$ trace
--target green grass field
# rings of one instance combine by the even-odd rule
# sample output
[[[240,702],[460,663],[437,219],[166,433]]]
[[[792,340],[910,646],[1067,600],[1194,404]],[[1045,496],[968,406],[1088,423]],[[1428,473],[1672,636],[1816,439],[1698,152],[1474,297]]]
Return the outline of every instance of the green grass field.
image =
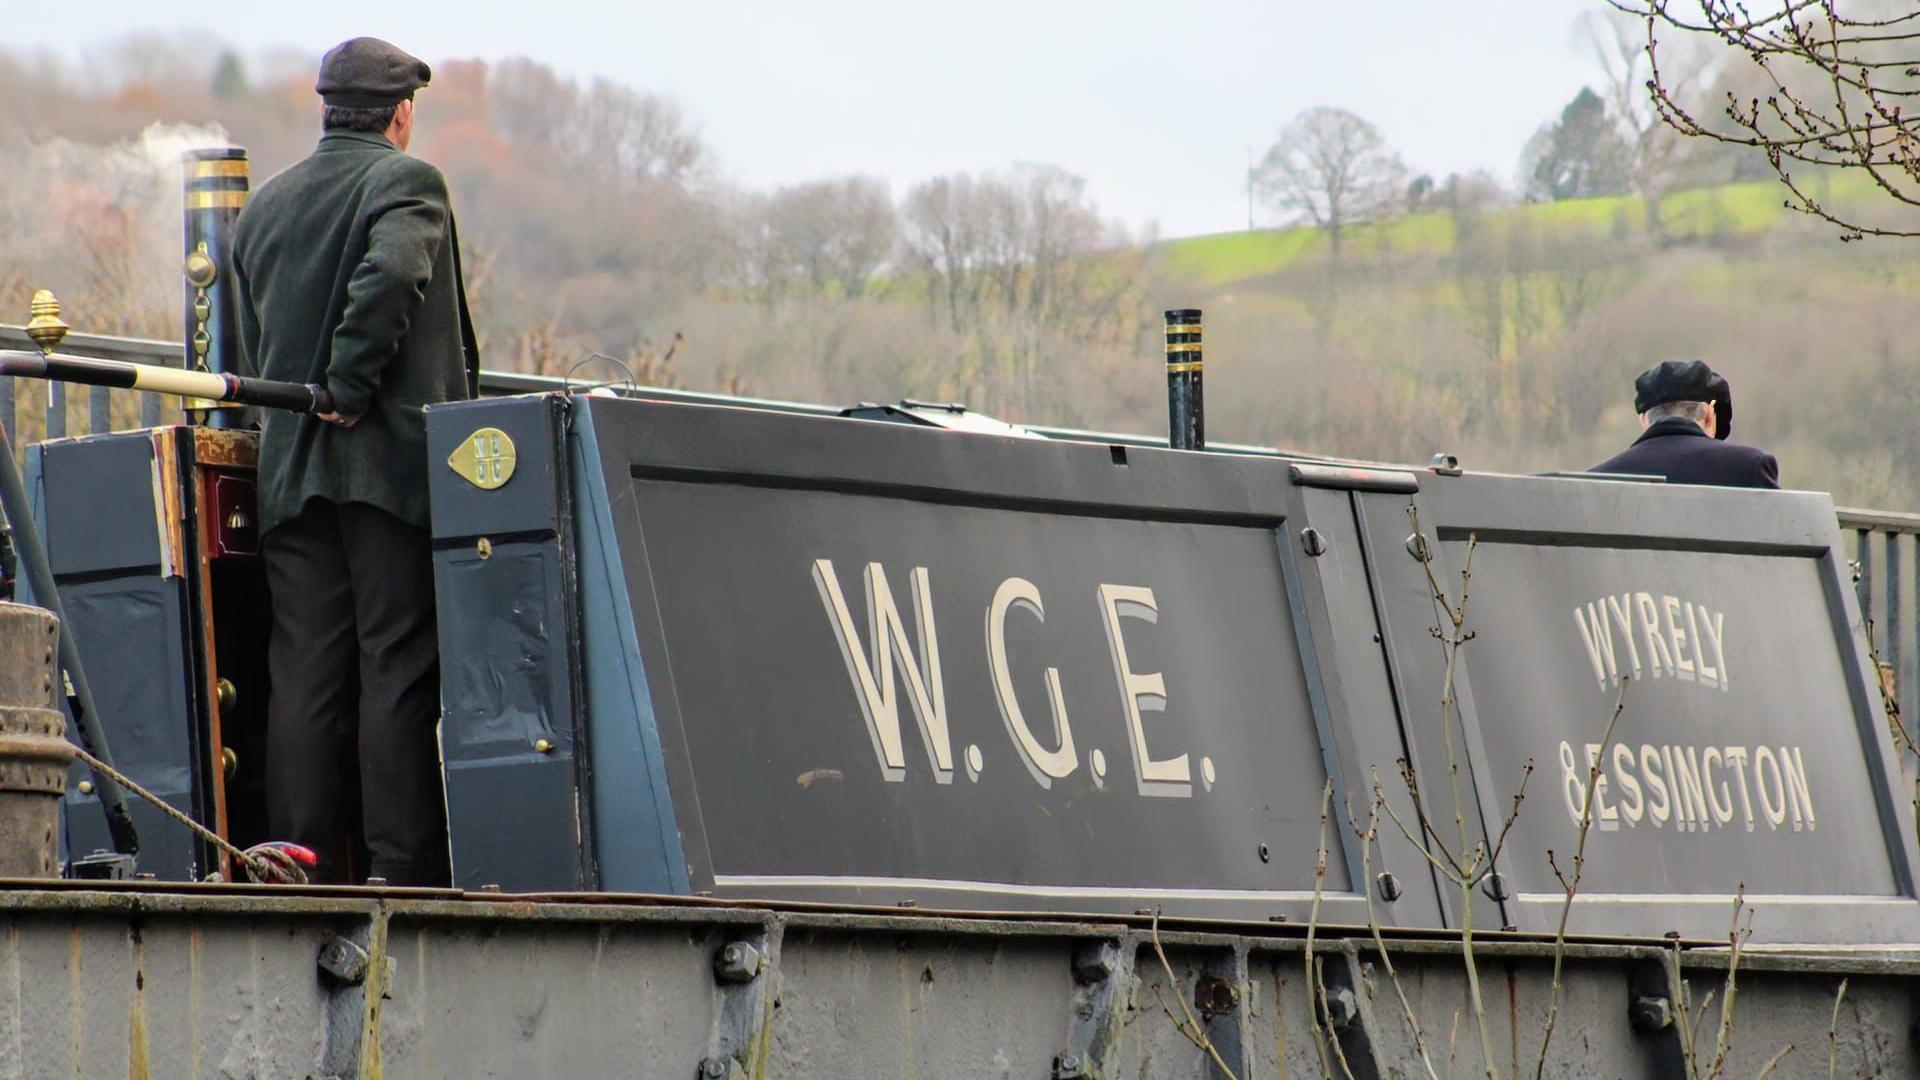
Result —
[[[1303,226],[1182,238],[1161,243],[1159,253],[1166,272],[1177,280],[1210,287],[1258,278],[1307,265],[1330,256],[1326,234],[1317,229]],[[1757,181],[1678,192],[1661,200],[1661,214],[1670,241],[1760,234],[1800,217],[1783,207],[1783,189],[1774,181]],[[1625,195],[1525,205],[1493,210],[1487,218],[1494,227],[1526,227],[1539,234],[1604,236],[1619,239],[1647,232],[1646,204],[1637,196]],[[1456,224],[1444,210],[1407,214],[1388,223],[1351,228],[1345,239],[1346,257],[1360,259],[1441,257],[1453,252]]]

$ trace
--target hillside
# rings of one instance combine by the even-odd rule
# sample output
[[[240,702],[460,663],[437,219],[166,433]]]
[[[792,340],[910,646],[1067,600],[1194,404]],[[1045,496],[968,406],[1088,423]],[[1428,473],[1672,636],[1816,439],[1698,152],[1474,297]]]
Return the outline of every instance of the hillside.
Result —
[[[1447,450],[1474,467],[1530,471],[1586,467],[1632,439],[1631,376],[1662,358],[1700,355],[1735,381],[1738,438],[1774,449],[1788,484],[1829,489],[1847,503],[1920,509],[1920,366],[1910,354],[1920,335],[1920,242],[1838,243],[1836,229],[1787,212],[1771,181],[1670,194],[1652,216],[1639,198],[1601,198],[1473,210],[1432,209],[1350,232],[1336,266],[1323,234],[1300,228],[1138,243],[1089,199],[1084,181],[1066,168],[1023,164],[921,179],[900,191],[872,178],[838,177],[762,192],[730,185],[673,103],[631,88],[573,83],[540,63],[437,63],[434,95],[412,150],[443,169],[459,209],[470,296],[488,367],[559,374],[595,353],[621,358],[641,381],[825,402],[918,398],[960,401],[1008,420],[1157,433],[1166,425],[1157,313],[1174,305],[1206,308],[1210,436],[1356,457],[1418,461]],[[179,337],[179,151],[211,140],[247,146],[259,182],[309,150],[314,134],[310,71],[222,89],[159,77],[106,89],[0,51],[0,84],[16,107],[0,111],[0,147],[15,166],[0,194],[0,314],[23,311],[33,288],[54,288],[76,326],[93,332]],[[1828,204],[1872,200],[1863,184],[1818,187]]]
[[[1920,365],[1911,354],[1920,330],[1912,295],[1920,274],[1920,242],[1887,239],[1841,244],[1834,229],[1786,210],[1774,183],[1745,183],[1676,193],[1663,200],[1656,234],[1638,197],[1602,198],[1498,208],[1479,213],[1425,212],[1350,231],[1337,266],[1320,231],[1298,228],[1173,239],[1155,250],[1163,298],[1207,308],[1210,428],[1219,438],[1265,441],[1335,453],[1418,461],[1444,449],[1476,467],[1526,471],[1585,467],[1637,434],[1630,403],[1632,374],[1660,359],[1698,355],[1729,375],[1736,389],[1736,438],[1775,450],[1789,486],[1829,489],[1843,502],[1907,509],[1920,506]],[[1830,204],[1871,198],[1864,185],[1841,181],[1825,188]]]
[[[1165,271],[1173,278],[1205,286],[1216,286],[1265,276],[1327,259],[1328,245],[1324,232],[1310,227],[1299,227],[1215,234],[1170,240],[1159,245]],[[1767,181],[1724,185],[1676,193],[1661,201],[1666,239],[1676,243],[1720,242],[1732,237],[1760,235],[1800,220],[1783,205],[1778,184]],[[1576,233],[1613,240],[1642,237],[1647,233],[1646,208],[1640,196],[1624,195],[1517,206],[1489,212],[1499,227],[1521,227],[1544,232]],[[1355,227],[1347,242],[1348,255],[1356,260],[1449,255],[1456,249],[1456,216],[1442,209],[1405,215],[1385,224]],[[1861,194],[1862,183],[1834,184],[1839,191]]]

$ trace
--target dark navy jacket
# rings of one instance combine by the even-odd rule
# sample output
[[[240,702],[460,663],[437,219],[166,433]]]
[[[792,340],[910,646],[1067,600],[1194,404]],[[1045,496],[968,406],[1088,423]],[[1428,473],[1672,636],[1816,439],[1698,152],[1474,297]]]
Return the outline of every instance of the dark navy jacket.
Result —
[[[1588,471],[1598,473],[1659,475],[1671,483],[1778,489],[1778,466],[1774,456],[1758,448],[1712,439],[1694,422],[1680,417],[1668,417],[1652,423],[1628,449]]]

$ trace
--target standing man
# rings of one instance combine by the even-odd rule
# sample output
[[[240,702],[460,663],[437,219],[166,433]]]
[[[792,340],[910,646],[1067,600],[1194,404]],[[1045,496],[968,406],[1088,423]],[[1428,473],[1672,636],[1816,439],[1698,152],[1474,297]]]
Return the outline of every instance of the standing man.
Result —
[[[252,196],[236,224],[233,257],[243,355],[255,374],[268,379],[325,385],[335,410],[317,417],[272,411],[263,420],[258,473],[263,556],[273,603],[267,780],[271,832],[319,853],[318,880],[339,882],[354,870],[400,885],[447,885],[451,876],[437,738],[440,689],[430,542],[423,406],[474,396],[478,368],[447,187],[437,168],[405,153],[413,130],[415,91],[429,84],[429,66],[383,40],[357,37],[327,52],[319,68],[323,135],[313,154],[270,180]]]
[[[1757,448],[1726,441],[1732,431],[1731,385],[1700,360],[1663,362],[1637,376],[1635,406],[1643,433],[1628,449],[1589,471],[1597,473],[1658,475],[1671,483],[1778,489],[1778,464],[1773,455]]]

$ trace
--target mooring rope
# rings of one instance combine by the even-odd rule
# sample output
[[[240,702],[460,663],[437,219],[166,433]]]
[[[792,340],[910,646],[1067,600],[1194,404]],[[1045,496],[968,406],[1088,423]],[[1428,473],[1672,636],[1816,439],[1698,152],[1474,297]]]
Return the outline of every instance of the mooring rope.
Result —
[[[307,884],[305,871],[289,853],[268,843],[242,850],[81,747],[73,746],[75,754],[92,768],[148,801],[169,817],[182,824],[239,862],[252,882],[262,884]]]

